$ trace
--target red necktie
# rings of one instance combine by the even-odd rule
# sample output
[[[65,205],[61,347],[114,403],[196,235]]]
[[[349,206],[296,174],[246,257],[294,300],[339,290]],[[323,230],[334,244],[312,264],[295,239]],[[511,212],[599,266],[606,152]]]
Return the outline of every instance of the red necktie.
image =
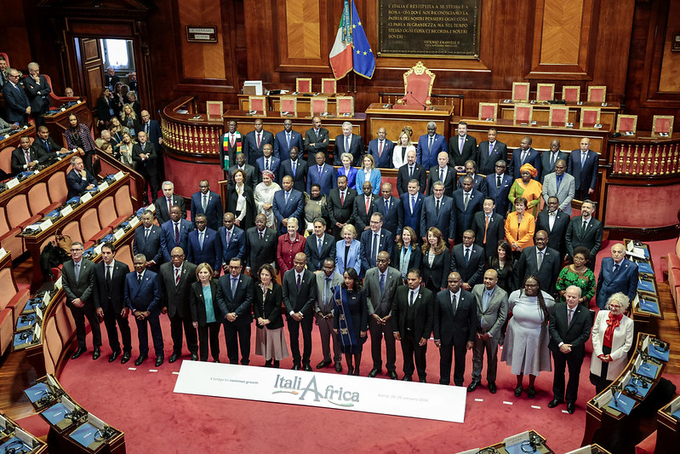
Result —
[[[230,141],[230,147],[233,147],[235,142],[235,138],[234,134],[231,134]]]
[[[179,228],[177,223],[174,223],[175,229],[175,244],[176,246],[179,245],[180,239]]]
[[[345,200],[344,196],[344,192],[342,192],[340,193],[341,197],[341,205],[344,205],[344,200]]]
[[[261,133],[258,133],[257,136],[257,147],[260,148],[261,142]]]
[[[175,285],[178,285],[180,280],[180,274],[179,269],[175,268]]]
[[[370,198],[367,196],[365,196],[366,204],[366,212],[367,216],[369,214]]]
[[[383,140],[380,140],[379,143],[379,157],[383,156],[382,155],[383,149]]]

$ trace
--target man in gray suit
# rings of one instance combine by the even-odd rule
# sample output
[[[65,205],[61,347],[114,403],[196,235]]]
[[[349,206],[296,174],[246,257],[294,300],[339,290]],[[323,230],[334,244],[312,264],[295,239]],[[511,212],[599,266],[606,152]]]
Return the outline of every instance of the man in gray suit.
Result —
[[[66,304],[70,309],[76,324],[76,333],[79,346],[70,359],[78,359],[86,350],[86,337],[85,316],[90,323],[93,335],[93,360],[100,358],[101,332],[93,301],[94,279],[94,263],[89,260],[83,259],[84,245],[79,242],[73,242],[71,248],[71,260],[64,263],[62,270],[62,282],[64,291],[66,295]]]
[[[565,214],[572,215],[572,210],[571,203],[575,194],[575,178],[566,172],[567,165],[565,160],[561,159],[555,163],[555,171],[545,176],[542,192],[542,195],[547,205],[549,197],[556,196],[559,201],[559,207]]]
[[[315,368],[321,369],[335,363],[335,369],[338,373],[342,371],[340,342],[338,336],[334,331],[334,317],[335,313],[333,296],[335,287],[343,284],[343,276],[339,273],[335,271],[335,263],[333,258],[327,258],[323,261],[322,268],[322,272],[318,270],[315,274],[317,290],[317,296],[314,310],[321,339],[323,359]],[[331,358],[330,345],[331,337],[333,341],[333,362]]]
[[[369,321],[369,329],[371,340],[371,350],[373,362],[373,368],[367,376],[373,377],[382,372],[381,343],[384,334],[386,352],[386,367],[390,378],[394,380],[398,378],[395,368],[396,356],[396,349],[394,335],[394,324],[391,318],[392,306],[397,288],[401,283],[400,271],[390,266],[390,254],[385,251],[380,251],[377,258],[377,266],[368,270],[364,282],[367,294]]]
[[[481,382],[484,352],[486,351],[487,359],[487,376],[488,388],[491,393],[496,393],[497,351],[502,328],[507,318],[508,308],[508,296],[505,290],[498,286],[498,275],[496,270],[490,269],[484,273],[484,283],[476,285],[473,289],[472,293],[475,298],[477,306],[477,316],[478,320],[473,350],[473,362],[472,381],[468,387],[468,392],[473,392]]]

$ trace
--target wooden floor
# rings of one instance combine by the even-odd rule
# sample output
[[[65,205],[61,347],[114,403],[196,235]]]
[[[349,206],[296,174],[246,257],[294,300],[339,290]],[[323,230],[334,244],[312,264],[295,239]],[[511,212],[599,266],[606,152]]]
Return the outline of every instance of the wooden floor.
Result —
[[[666,373],[676,375],[680,375],[680,325],[674,303],[670,293],[670,288],[667,282],[658,284],[658,289],[661,307],[664,315],[664,320],[659,320],[657,332],[651,334],[655,334],[662,340],[670,343],[670,359],[664,371]]]

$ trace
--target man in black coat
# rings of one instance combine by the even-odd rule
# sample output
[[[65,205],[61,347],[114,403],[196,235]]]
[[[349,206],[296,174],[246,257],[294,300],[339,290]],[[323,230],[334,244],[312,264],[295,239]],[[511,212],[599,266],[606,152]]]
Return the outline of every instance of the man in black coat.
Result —
[[[266,216],[263,214],[258,214],[255,219],[255,226],[247,229],[246,234],[246,271],[257,281],[258,272],[260,267],[266,263],[271,263],[276,261],[277,245],[277,232],[273,229],[266,227]]]
[[[533,275],[537,277],[539,281],[541,290],[553,295],[555,292],[555,284],[561,268],[562,261],[558,251],[548,247],[548,233],[542,230],[536,233],[534,238],[535,246],[524,248],[515,266],[514,271],[515,288],[520,288],[526,278]]]
[[[578,303],[581,296],[581,289],[576,286],[568,286],[565,295],[566,303],[559,303],[553,306],[551,311],[549,329],[550,337],[549,348],[553,355],[553,360],[555,365],[553,387],[553,400],[548,404],[548,408],[553,408],[566,400],[568,414],[574,414],[579,384],[579,379],[581,367],[585,356],[585,344],[589,338],[592,324],[589,310]],[[565,390],[565,370],[568,365],[569,379]]]
[[[483,211],[478,212],[474,215],[471,228],[475,234],[475,243],[483,248],[485,252],[485,258],[488,264],[491,262],[491,258],[495,255],[498,245],[499,240],[504,239],[505,235],[504,226],[504,220],[502,215],[495,213],[495,204],[493,198],[486,198],[483,203],[482,207]]]
[[[157,197],[158,189],[157,154],[154,145],[148,142],[146,133],[140,131],[137,135],[137,143],[133,145],[132,154],[132,159],[135,165],[135,169],[142,175],[145,181],[144,192],[147,190],[147,184],[150,188],[148,195],[148,204],[153,203],[155,198]],[[147,202],[144,195],[142,201],[145,205]]]
[[[238,364],[238,353],[240,348],[242,365],[248,365],[250,352],[252,315],[251,308],[254,296],[254,286],[250,277],[242,274],[241,258],[235,257],[229,261],[229,273],[219,277],[217,295],[217,304],[222,315],[225,329],[225,337],[229,364]]]
[[[294,268],[286,271],[282,279],[283,302],[286,309],[286,316],[290,340],[291,352],[293,359],[293,370],[298,370],[302,367],[306,371],[312,371],[310,360],[312,349],[312,332],[314,317],[314,306],[317,296],[317,290],[316,279],[313,273],[305,268],[307,261],[306,255],[301,252],[294,256]],[[302,357],[300,353],[299,340],[300,328],[302,328],[304,347]]]
[[[582,203],[581,210],[581,216],[577,216],[571,219],[565,237],[566,249],[570,259],[573,258],[573,252],[575,247],[580,246],[587,247],[590,251],[590,259],[587,266],[593,271],[596,263],[596,256],[601,246],[603,234],[603,227],[601,222],[593,217],[595,206],[592,201],[587,200]]]
[[[560,257],[564,259],[566,252],[566,243],[565,238],[567,229],[571,220],[569,215],[559,210],[559,199],[555,196],[548,198],[547,207],[547,211],[542,211],[538,213],[535,230],[543,230],[547,232],[549,237],[548,247],[556,250],[560,253]]]
[[[327,201],[327,208],[329,217],[335,238],[339,241],[342,228],[351,220],[353,211],[354,200],[357,196],[357,192],[354,189],[348,188],[347,177],[342,175],[337,178],[337,188],[331,189]]]
[[[307,267],[311,271],[321,271],[323,268],[323,263],[325,259],[330,259],[334,260],[336,255],[336,243],[334,237],[326,233],[326,222],[321,216],[313,221],[314,234],[307,237],[304,252],[308,259]]]
[[[400,199],[392,195],[392,185],[389,183],[383,183],[381,189],[381,196],[374,203],[374,212],[380,212],[383,216],[383,227],[392,234],[396,241],[400,240],[401,232],[398,227],[403,224],[403,213]]]
[[[103,261],[96,264],[94,272],[95,276],[94,294],[94,305],[98,316],[103,319],[112,353],[108,362],[114,362],[120,354],[121,350],[116,323],[120,330],[123,344],[121,364],[127,363],[131,356],[131,333],[128,320],[129,308],[125,305],[124,296],[125,279],[130,270],[127,264],[114,260],[115,247],[112,241],[102,244],[101,253]]]
[[[473,189],[473,180],[470,176],[465,176],[462,184],[462,188],[453,192],[453,212],[452,214],[455,218],[455,242],[460,244],[463,232],[471,228],[473,217],[478,211],[482,211],[484,196],[481,192]]]
[[[26,89],[31,107],[31,113],[35,120],[37,126],[41,126],[45,124],[44,115],[49,111],[50,103],[48,95],[52,91],[44,75],[40,75],[40,68],[37,62],[32,62],[28,64],[29,77],[24,78],[23,82]]]
[[[374,210],[374,204],[376,197],[372,192],[372,185],[369,181],[365,181],[362,186],[362,194],[359,194],[354,200],[351,222],[354,225],[357,231],[357,235],[360,237],[362,233],[370,228],[370,218]]]
[[[153,212],[149,210],[145,210],[141,216],[142,224],[136,228],[133,243],[133,255],[142,254],[146,257],[146,262],[145,267],[150,269],[154,272],[158,270],[159,266],[162,261],[161,239],[162,231],[160,227],[153,224],[154,216]]]
[[[156,216],[160,225],[170,220],[170,213],[173,206],[178,206],[181,210],[181,218],[186,220],[187,214],[184,198],[174,194],[174,184],[170,181],[164,181],[162,185],[163,196],[156,199],[154,202],[156,209]]]
[[[36,150],[44,156],[47,156],[47,160],[55,159],[57,157],[57,153],[68,153],[69,151],[62,145],[56,143],[50,136],[49,131],[46,126],[40,126],[37,130],[37,137],[32,146]]]
[[[482,283],[483,276],[485,269],[485,254],[483,248],[475,244],[475,234],[473,230],[469,229],[463,232],[462,244],[457,244],[453,247],[451,255],[451,272],[457,272],[462,280],[460,284],[464,290],[471,292],[474,285]]]
[[[407,163],[399,168],[397,178],[397,191],[400,196],[408,191],[408,183],[413,179],[418,180],[420,185],[420,192],[425,195],[427,179],[427,173],[424,167],[416,162],[416,151],[412,150],[407,152]]]

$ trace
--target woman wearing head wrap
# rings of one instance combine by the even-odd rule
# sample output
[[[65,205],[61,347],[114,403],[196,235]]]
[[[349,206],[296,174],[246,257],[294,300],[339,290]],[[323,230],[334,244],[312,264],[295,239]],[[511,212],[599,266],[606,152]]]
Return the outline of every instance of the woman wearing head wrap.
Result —
[[[531,164],[527,163],[520,167],[521,178],[516,179],[511,187],[508,197],[511,203],[511,211],[514,211],[514,203],[516,198],[523,197],[527,200],[527,212],[536,217],[540,209],[542,187],[541,183],[533,179],[538,173],[536,169]]]
[[[274,182],[275,178],[274,173],[266,169],[262,174],[262,182],[255,187],[254,194],[254,202],[257,210],[257,214],[264,214],[266,217],[266,226],[272,228],[276,228],[276,221],[272,210],[274,194],[282,188],[278,184]]]

